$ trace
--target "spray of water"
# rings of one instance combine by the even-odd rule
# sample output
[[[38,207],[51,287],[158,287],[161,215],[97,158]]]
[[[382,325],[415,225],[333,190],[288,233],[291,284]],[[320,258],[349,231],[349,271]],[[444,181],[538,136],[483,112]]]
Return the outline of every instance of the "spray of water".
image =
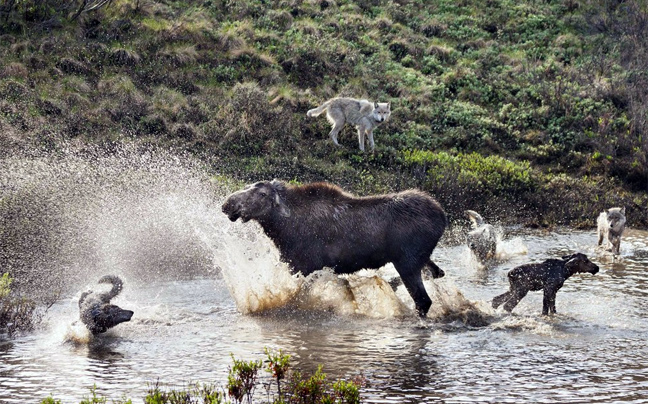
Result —
[[[21,289],[32,296],[57,292],[62,299],[77,299],[80,291],[92,289],[101,276],[109,273],[121,276],[127,288],[135,290],[152,282],[222,276],[239,311],[244,314],[260,312],[292,304],[303,310],[330,310],[342,315],[357,314],[374,317],[414,315],[411,298],[401,290],[395,293],[379,271],[365,271],[340,278],[329,270],[320,271],[306,278],[292,274],[271,241],[256,223],[231,223],[220,209],[225,196],[233,190],[211,180],[201,163],[189,157],[158,150],[143,150],[123,145],[111,150],[69,148],[46,154],[17,155],[0,160],[0,214],[5,220],[1,266],[15,277]],[[431,315],[436,318],[463,311],[470,305],[452,285],[432,283],[427,286],[437,307],[446,307]],[[73,330],[71,339],[84,340],[84,334]]]

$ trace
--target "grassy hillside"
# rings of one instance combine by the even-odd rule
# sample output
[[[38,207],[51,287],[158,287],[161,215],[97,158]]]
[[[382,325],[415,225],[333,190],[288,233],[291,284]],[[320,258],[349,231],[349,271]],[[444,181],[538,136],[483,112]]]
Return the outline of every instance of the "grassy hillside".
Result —
[[[417,186],[436,194],[453,219],[461,218],[463,209],[479,210],[486,218],[537,225],[566,224],[592,226],[598,211],[613,205],[625,205],[631,226],[648,226],[648,168],[646,163],[648,118],[648,40],[643,32],[648,11],[641,0],[437,0],[433,1],[325,0],[221,0],[191,1],[113,0],[89,12],[78,8],[83,2],[14,0],[0,6],[0,145],[4,152],[29,147],[52,149],[69,144],[128,142],[188,150],[204,158],[210,171],[246,181],[277,177],[295,181],[328,180],[362,194]],[[343,148],[335,148],[327,137],[330,127],[325,118],[306,118],[307,110],[336,95],[392,102],[392,120],[375,130],[376,153],[360,154],[354,130],[348,126],[339,137]]]

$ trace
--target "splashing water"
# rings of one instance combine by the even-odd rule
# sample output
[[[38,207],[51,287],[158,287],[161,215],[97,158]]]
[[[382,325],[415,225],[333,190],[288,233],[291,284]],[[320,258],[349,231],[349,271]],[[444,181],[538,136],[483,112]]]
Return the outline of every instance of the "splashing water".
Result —
[[[21,283],[21,287],[33,295],[58,292],[63,297],[96,287],[96,280],[108,273],[117,274],[125,280],[125,287],[135,290],[156,279],[186,279],[198,276],[222,276],[239,311],[244,314],[261,312],[294,304],[301,310],[327,310],[343,315],[359,314],[370,317],[387,318],[413,314],[411,298],[407,294],[398,296],[377,272],[371,271],[340,277],[329,271],[319,271],[307,278],[291,274],[289,266],[281,261],[278,250],[256,223],[231,223],[221,211],[222,200],[231,190],[210,180],[199,162],[162,151],[139,150],[134,147],[123,145],[112,151],[70,148],[51,154],[10,157],[2,160],[1,184],[5,203],[0,207],[14,233],[9,235],[8,250],[3,264]],[[25,210],[30,220],[24,221]]]
[[[50,154],[15,156],[0,159],[0,215],[5,221],[0,268],[10,271],[28,297],[58,289],[62,294],[47,314],[42,329],[0,344],[0,402],[26,403],[50,393],[66,402],[78,402],[92,385],[112,399],[125,395],[134,398],[145,394],[147,382],[158,379],[171,384],[189,375],[200,381],[226,380],[231,351],[238,357],[254,359],[262,346],[279,347],[294,355],[295,363],[313,371],[323,362],[329,375],[336,377],[364,374],[372,383],[361,392],[366,402],[501,402],[505,398],[512,402],[642,402],[648,376],[645,337],[648,326],[645,307],[648,261],[648,232],[628,230],[623,239],[620,258],[614,260],[596,249],[596,231],[531,232],[501,243],[507,262],[482,272],[463,261],[468,249],[462,241],[443,243],[435,250],[433,260],[447,273],[444,278],[424,281],[433,303],[426,322],[417,319],[411,298],[402,285],[394,293],[385,280],[398,275],[392,266],[341,277],[326,269],[307,277],[293,276],[257,223],[231,223],[220,210],[224,196],[233,190],[211,181],[204,167],[192,159],[162,151],[141,151],[125,146],[112,152],[65,150]],[[489,308],[490,299],[508,289],[506,272],[515,266],[575,252],[585,252],[602,267],[599,275],[571,277],[557,296],[558,316],[541,317],[542,293],[529,293],[511,314]],[[113,303],[136,312],[132,320],[93,338],[78,320],[78,298],[82,291],[98,288],[97,279],[112,272],[124,279],[124,290]],[[244,315],[278,308],[276,315]]]
[[[221,223],[221,232],[217,238],[212,237],[204,240],[210,244],[216,261],[220,263],[223,276],[240,312],[246,314],[268,310],[284,306],[295,297],[300,288],[302,281],[298,276],[292,276],[287,265],[280,261],[279,253],[272,244],[271,240],[260,233],[261,229],[256,224],[250,223],[243,225],[239,223]],[[227,220],[223,214],[223,220]]]
[[[528,248],[520,237],[517,237],[509,239],[502,239],[501,236],[498,239],[496,251],[496,260],[501,262],[506,261],[516,256],[522,255],[526,255],[528,252]]]

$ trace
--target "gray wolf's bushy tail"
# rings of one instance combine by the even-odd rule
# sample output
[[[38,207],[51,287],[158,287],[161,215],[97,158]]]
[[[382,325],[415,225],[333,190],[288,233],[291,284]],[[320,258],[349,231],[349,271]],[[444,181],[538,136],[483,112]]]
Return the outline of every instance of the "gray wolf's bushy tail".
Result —
[[[307,111],[307,116],[312,117],[316,117],[318,116],[326,110],[330,104],[331,104],[332,100],[328,100],[317,108]]]
[[[104,302],[108,302],[115,297],[122,291],[123,287],[123,282],[118,276],[112,275],[104,275],[97,283],[108,283],[112,284],[111,290],[107,292],[100,295],[100,299]]]
[[[485,222],[484,220],[480,214],[472,210],[466,210],[465,213],[468,217],[472,223],[474,229],[475,228],[476,228],[483,225]]]

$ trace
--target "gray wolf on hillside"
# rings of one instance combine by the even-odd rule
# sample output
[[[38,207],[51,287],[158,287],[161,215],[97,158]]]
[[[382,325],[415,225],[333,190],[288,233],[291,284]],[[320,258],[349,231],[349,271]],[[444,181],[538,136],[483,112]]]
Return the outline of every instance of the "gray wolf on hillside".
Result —
[[[318,107],[307,112],[308,117],[316,117],[326,110],[327,118],[333,127],[329,135],[335,145],[339,146],[337,136],[343,128],[346,122],[353,125],[357,128],[358,133],[359,147],[361,151],[365,151],[365,137],[367,138],[372,152],[375,146],[374,142],[373,131],[380,124],[388,120],[391,114],[390,103],[373,103],[367,100],[361,100],[350,98],[343,98],[339,97],[328,100]]]
[[[486,223],[480,214],[471,210],[466,210],[465,213],[470,220],[472,229],[467,235],[467,244],[470,249],[479,262],[483,265],[495,258],[497,243],[497,235],[495,229],[492,225]]]
[[[619,255],[621,238],[625,228],[626,219],[625,214],[625,207],[621,208],[617,207],[608,209],[600,213],[597,220],[598,245],[601,246],[605,238],[606,242],[605,249]]]
[[[90,291],[84,292],[81,296],[79,301],[80,317],[81,320],[92,334],[104,333],[109,329],[123,322],[129,321],[134,313],[133,311],[121,309],[120,307],[110,304],[110,300],[117,296],[121,291],[123,287],[123,282],[119,277],[112,275],[105,275],[97,283],[107,283],[112,284],[111,290],[103,293],[98,293]]]
[[[577,273],[587,273],[595,274],[599,271],[599,267],[593,263],[582,253],[571,254],[560,259],[550,259],[541,263],[527,264],[516,267],[507,274],[510,285],[509,291],[495,297],[492,302],[492,307],[496,309],[503,303],[506,311],[510,312],[529,291],[544,290],[542,315],[556,314],[555,301],[557,292],[563,285],[566,279]]]

